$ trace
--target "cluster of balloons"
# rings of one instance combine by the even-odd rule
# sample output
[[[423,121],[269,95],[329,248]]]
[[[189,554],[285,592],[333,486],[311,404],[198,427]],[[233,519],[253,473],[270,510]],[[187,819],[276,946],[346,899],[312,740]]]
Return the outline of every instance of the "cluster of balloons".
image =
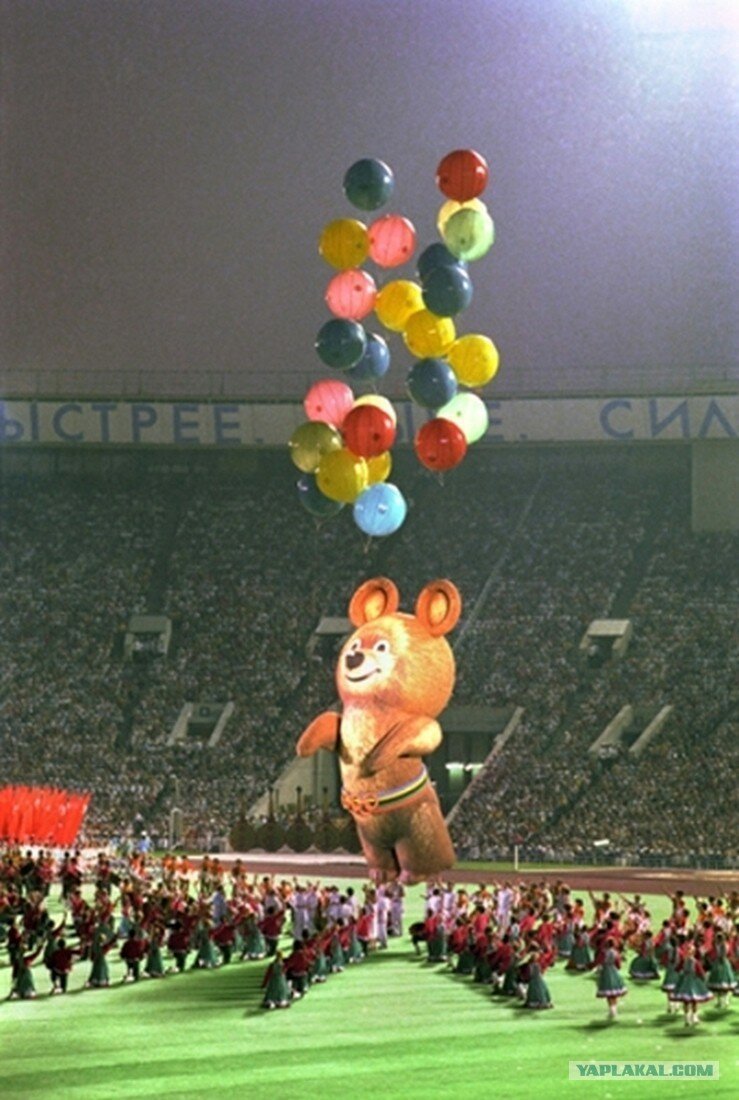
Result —
[[[448,153],[437,166],[436,182],[445,199],[436,222],[441,239],[425,248],[417,258],[416,279],[392,279],[382,284],[362,266],[368,259],[384,272],[410,262],[418,244],[415,227],[404,215],[387,213],[367,224],[351,216],[328,222],[319,237],[319,254],[335,271],[326,288],[325,300],[332,317],[321,326],[314,345],[321,362],[351,380],[376,385],[389,370],[391,357],[386,339],[362,324],[372,313],[387,331],[400,334],[414,361],[407,374],[407,393],[430,417],[417,433],[413,445],[419,461],[428,469],[441,472],[454,468],[464,459],[468,446],[483,437],[488,427],[487,407],[475,392],[494,378],[499,366],[498,351],[490,338],[481,334],[457,335],[455,318],[470,305],[474,292],[467,265],[483,257],[494,243],[494,223],[480,197],[488,182],[488,167],[483,156],[470,148]],[[390,400],[375,393],[356,397],[348,381],[326,378],[314,383],[303,400],[307,420],[290,437],[290,457],[303,474],[298,483],[299,500],[312,515],[326,519],[352,503],[355,522],[369,536],[386,536],[398,530],[407,515],[407,504],[399,488],[388,481],[398,418]],[[361,159],[346,171],[343,183],[346,199],[361,211],[376,211],[386,203],[395,189],[393,171],[381,160]]]

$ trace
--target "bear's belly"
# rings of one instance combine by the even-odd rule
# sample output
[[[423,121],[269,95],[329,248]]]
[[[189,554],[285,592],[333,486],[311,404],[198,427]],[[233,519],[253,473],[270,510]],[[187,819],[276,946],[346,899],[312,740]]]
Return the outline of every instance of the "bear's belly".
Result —
[[[392,719],[389,723],[373,712],[365,709],[347,708],[344,712],[341,722],[341,763],[350,766],[359,766],[392,724]]]
[[[379,713],[364,709],[349,708],[344,711],[341,724],[340,762],[343,785],[345,789],[353,793],[375,794],[401,786],[410,782],[421,774],[424,765],[419,757],[398,757],[387,766],[377,771],[368,772],[366,765],[367,756],[391,729],[406,718],[405,714],[396,711]]]

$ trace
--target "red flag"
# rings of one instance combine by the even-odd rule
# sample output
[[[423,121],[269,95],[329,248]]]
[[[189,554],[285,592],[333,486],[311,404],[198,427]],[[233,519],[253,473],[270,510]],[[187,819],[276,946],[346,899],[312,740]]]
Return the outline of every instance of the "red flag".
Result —
[[[36,788],[21,786],[11,786],[0,789],[0,840],[23,845],[31,844],[70,847],[75,843],[91,797],[89,793],[80,794],[52,788]]]

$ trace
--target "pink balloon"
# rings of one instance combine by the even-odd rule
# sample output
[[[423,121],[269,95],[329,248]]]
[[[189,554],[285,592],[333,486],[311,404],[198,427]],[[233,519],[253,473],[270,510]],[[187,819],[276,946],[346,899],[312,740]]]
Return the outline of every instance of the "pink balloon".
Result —
[[[368,315],[374,308],[377,291],[374,279],[366,272],[360,269],[349,269],[337,273],[329,282],[325,296],[325,300],[331,312],[341,319],[357,321]]]
[[[369,253],[372,260],[381,267],[394,267],[402,264],[410,259],[416,247],[416,232],[414,226],[408,219],[398,215],[388,214],[374,221],[369,227],[368,231],[370,246]]]
[[[326,379],[317,382],[310,388],[304,399],[304,408],[308,419],[312,421],[323,421],[336,428],[340,428],[346,416],[353,406],[355,400],[353,392],[350,386],[340,380]]]

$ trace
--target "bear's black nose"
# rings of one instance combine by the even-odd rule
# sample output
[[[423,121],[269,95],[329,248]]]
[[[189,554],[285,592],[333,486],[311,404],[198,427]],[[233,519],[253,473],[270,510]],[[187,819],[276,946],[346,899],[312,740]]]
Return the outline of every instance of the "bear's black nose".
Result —
[[[364,654],[360,651],[356,652],[351,652],[346,655],[345,660],[345,664],[349,670],[353,670],[359,667],[364,662]]]

